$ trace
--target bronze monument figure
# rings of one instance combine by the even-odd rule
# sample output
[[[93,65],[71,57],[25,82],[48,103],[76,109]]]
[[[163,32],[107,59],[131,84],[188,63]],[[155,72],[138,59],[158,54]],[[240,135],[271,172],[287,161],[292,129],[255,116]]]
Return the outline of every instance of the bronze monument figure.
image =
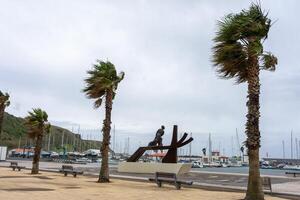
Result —
[[[179,126],[175,125],[173,127],[173,133],[172,137],[171,144],[167,146],[160,145],[156,145],[159,143],[154,143],[156,138],[155,137],[154,141],[150,142],[148,146],[140,147],[137,149],[135,153],[131,155],[131,157],[127,159],[127,162],[135,162],[143,155],[146,150],[162,150],[166,149],[168,150],[166,154],[162,160],[162,163],[177,163],[177,149],[193,141],[193,139],[191,136],[190,138],[186,140],[186,139],[188,135],[187,133],[184,133],[182,137],[178,140],[177,139],[178,131],[178,127]],[[158,135],[162,136],[164,133],[161,135],[162,132],[160,130],[160,133]],[[162,143],[162,139],[160,142]]]
[[[162,137],[164,134],[164,130],[165,128],[163,124],[160,129],[157,130],[156,135],[153,141],[152,141],[147,145],[150,146],[162,146]]]

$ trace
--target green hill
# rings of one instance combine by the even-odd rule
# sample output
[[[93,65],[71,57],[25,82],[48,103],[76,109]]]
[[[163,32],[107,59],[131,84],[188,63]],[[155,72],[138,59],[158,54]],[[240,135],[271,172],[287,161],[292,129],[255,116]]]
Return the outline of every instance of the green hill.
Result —
[[[100,149],[101,142],[97,141],[85,140],[81,139],[80,135],[72,132],[66,129],[56,126],[52,126],[49,134],[45,135],[43,139],[43,150],[60,151],[62,150],[62,142],[67,151],[73,151],[75,146],[75,151],[83,151],[89,149]],[[9,149],[27,146],[34,146],[34,141],[28,138],[26,132],[24,125],[24,118],[16,117],[8,113],[4,113],[4,117],[2,135],[2,141],[0,141],[0,145],[8,146],[8,150]]]

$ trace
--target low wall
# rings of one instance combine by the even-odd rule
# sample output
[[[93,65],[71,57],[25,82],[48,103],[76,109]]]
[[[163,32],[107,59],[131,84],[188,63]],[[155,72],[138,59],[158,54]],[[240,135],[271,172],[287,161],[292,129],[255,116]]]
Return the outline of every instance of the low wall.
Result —
[[[118,172],[137,173],[149,173],[162,172],[173,173],[178,174],[176,175],[183,174],[189,172],[192,166],[192,164],[182,163],[156,163],[138,162],[123,162],[118,164]]]

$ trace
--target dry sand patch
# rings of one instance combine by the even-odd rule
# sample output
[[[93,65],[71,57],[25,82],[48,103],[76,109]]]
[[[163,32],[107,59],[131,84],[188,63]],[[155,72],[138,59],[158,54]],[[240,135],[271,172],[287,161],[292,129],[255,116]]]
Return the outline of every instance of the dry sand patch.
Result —
[[[61,174],[44,172],[38,175],[30,175],[28,170],[24,170],[20,172],[15,172],[7,168],[0,168],[0,199],[7,200],[59,200],[66,200],[70,199],[75,200],[97,200],[101,199],[118,200],[169,200],[195,200],[238,200],[243,198],[244,194],[240,193],[207,191],[205,190],[189,188],[184,188],[181,190],[177,190],[172,186],[165,185],[164,187],[160,188],[156,187],[156,185],[152,183],[129,181],[114,179],[108,184],[101,184],[97,183],[95,178],[84,176],[78,176],[76,179],[71,176],[65,177]],[[280,200],[280,198],[266,196],[266,200]]]

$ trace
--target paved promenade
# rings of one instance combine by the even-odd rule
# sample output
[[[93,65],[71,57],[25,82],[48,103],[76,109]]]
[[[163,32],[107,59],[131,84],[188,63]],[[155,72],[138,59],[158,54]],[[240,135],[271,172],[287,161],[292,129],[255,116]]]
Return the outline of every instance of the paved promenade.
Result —
[[[206,172],[193,171],[181,177],[182,179],[187,180],[193,180],[195,185],[213,187],[221,187],[229,189],[238,189],[245,190],[247,185],[247,176],[245,175],[237,174]],[[300,177],[295,178],[290,176],[271,176],[273,192],[277,193],[299,195],[300,197]],[[110,172],[113,177],[122,177],[131,179],[135,179],[146,180],[154,175],[148,174],[120,173],[117,172],[117,165],[110,165]],[[91,163],[86,165],[78,164],[72,164],[73,166],[82,170],[87,174],[94,176],[98,176],[100,163]],[[40,169],[58,171],[59,168],[61,168],[62,163],[48,162],[40,162]],[[24,166],[31,169],[31,161],[19,160],[19,164]],[[10,162],[0,162],[0,166],[8,166]]]
[[[103,199],[118,200],[122,199],[127,200],[180,200],[189,200],[193,199],[202,200],[239,200],[244,197],[244,193],[232,192],[212,191],[190,188],[182,188],[181,190],[177,190],[172,186],[166,185],[159,189],[155,184],[147,182],[129,181],[117,179],[112,179],[110,183],[101,184],[96,182],[97,178],[86,176],[78,176],[76,179],[71,176],[65,177],[62,174],[46,172],[36,175],[31,175],[28,170],[14,171],[8,168],[0,167],[0,199],[11,200],[22,200],[26,199],[35,200],[63,200],[67,199],[78,200],[96,200]],[[283,200],[283,198],[273,197],[266,195],[266,200]]]

